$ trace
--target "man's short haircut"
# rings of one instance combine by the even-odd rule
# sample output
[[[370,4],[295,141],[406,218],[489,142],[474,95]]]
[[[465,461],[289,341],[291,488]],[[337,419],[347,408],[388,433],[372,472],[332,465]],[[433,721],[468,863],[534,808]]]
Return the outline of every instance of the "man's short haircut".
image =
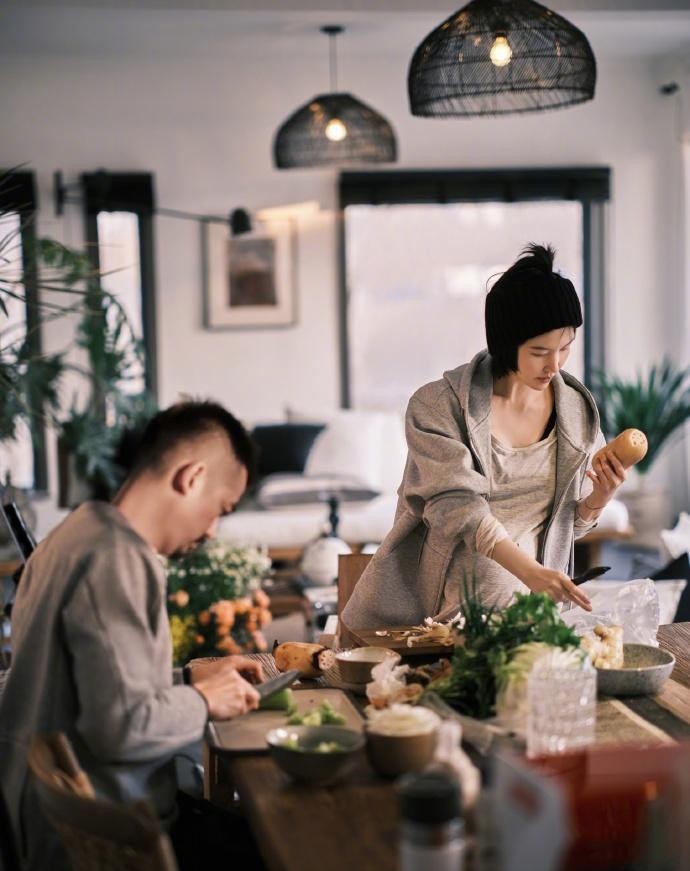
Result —
[[[256,461],[254,446],[242,423],[218,403],[210,401],[198,401],[192,400],[178,403],[156,413],[146,425],[140,435],[130,438],[127,450],[128,458],[121,458],[129,477],[136,477],[146,472],[156,472],[162,469],[165,458],[178,444],[198,438],[208,434],[221,433],[226,434],[236,458],[246,469],[250,480],[254,478]]]

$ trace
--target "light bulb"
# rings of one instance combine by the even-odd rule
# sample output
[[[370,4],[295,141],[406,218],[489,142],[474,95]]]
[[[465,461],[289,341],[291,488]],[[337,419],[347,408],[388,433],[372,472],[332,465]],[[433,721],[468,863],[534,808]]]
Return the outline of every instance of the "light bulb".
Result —
[[[345,124],[339,118],[332,118],[327,124],[325,130],[325,134],[328,139],[334,142],[339,142],[345,139],[348,134]]]
[[[512,56],[512,50],[505,35],[503,34],[497,34],[494,39],[490,52],[490,57],[491,61],[495,66],[500,67],[506,66],[511,60]]]

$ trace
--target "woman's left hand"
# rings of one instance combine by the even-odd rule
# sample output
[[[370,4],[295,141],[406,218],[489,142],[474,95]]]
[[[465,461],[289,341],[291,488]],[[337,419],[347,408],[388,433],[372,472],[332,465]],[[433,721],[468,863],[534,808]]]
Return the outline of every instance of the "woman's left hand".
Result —
[[[589,509],[595,511],[601,510],[611,499],[626,478],[627,471],[613,452],[605,449],[594,460],[592,470],[587,471],[587,476],[593,481],[593,489],[584,501],[584,506]]]

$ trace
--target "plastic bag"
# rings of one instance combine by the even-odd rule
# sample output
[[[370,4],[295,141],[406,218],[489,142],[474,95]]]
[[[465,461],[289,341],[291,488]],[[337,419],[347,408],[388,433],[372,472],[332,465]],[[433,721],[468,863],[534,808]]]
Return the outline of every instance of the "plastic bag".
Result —
[[[586,612],[580,608],[574,607],[561,613],[562,620],[580,636],[590,633],[597,624],[606,626],[621,625],[624,631],[623,639],[625,643],[637,643],[658,646],[657,635],[660,615],[658,595],[654,582],[649,579],[638,579],[615,585],[609,590],[603,582],[588,590],[589,584],[585,582],[581,588],[590,598],[592,605],[592,612]]]

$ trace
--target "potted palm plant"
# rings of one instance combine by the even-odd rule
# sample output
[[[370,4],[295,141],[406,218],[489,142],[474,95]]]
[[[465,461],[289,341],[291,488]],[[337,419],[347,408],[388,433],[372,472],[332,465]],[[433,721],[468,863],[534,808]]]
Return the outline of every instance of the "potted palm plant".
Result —
[[[126,314],[116,298],[102,287],[100,277],[86,255],[49,238],[30,239],[33,255],[22,262],[19,231],[14,229],[0,239],[0,447],[10,443],[22,427],[47,424],[58,432],[59,504],[69,508],[86,498],[110,495],[118,486],[123,473],[115,455],[124,431],[136,428],[156,410],[150,395],[135,388],[136,379],[143,373],[145,361],[143,345],[135,336]],[[35,333],[44,323],[69,315],[79,317],[76,336],[61,353],[47,355],[36,352]],[[12,307],[27,305],[26,288],[31,281],[42,294],[35,306],[35,324],[27,331],[23,317],[12,321]],[[66,373],[87,381],[87,397],[74,398],[65,413],[61,393]],[[67,359],[75,347],[86,356],[86,367]],[[23,263],[35,261],[39,267],[38,274],[27,275]],[[0,185],[12,183],[12,172],[0,175]]]
[[[680,368],[666,358],[659,364],[652,365],[646,374],[638,373],[631,381],[599,371],[595,376],[595,386],[603,431],[608,441],[626,428],[638,428],[646,434],[648,442],[648,454],[636,466],[633,475],[634,486],[624,488],[620,497],[628,507],[631,523],[635,529],[639,543],[654,547],[658,546],[660,530],[669,522],[667,493],[649,485],[647,475],[662,451],[681,430],[682,425],[690,418],[690,368]]]
[[[117,454],[124,434],[140,427],[155,411],[155,403],[148,393],[135,386],[143,377],[145,358],[143,343],[135,335],[126,313],[116,298],[101,287],[100,281],[89,278],[80,322],[77,330],[76,345],[85,352],[88,366],[78,370],[88,381],[87,397],[80,402],[75,395],[68,413],[59,422],[58,459],[61,507],[71,507],[86,498],[108,498],[117,490],[124,475],[124,469]]]

